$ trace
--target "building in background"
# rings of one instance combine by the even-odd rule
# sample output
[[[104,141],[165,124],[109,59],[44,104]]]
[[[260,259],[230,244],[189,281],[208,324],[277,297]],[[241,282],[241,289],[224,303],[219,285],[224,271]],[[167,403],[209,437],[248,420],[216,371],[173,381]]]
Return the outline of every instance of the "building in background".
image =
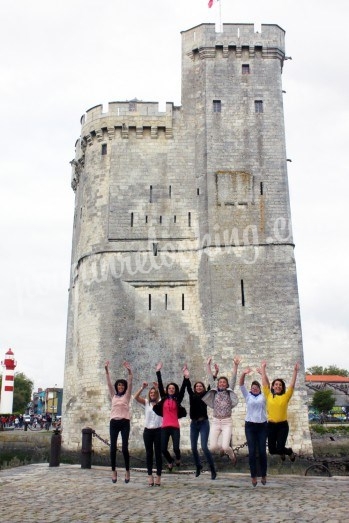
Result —
[[[33,415],[40,415],[45,416],[48,412],[53,419],[57,416],[61,416],[62,412],[62,406],[63,390],[62,388],[52,387],[44,390],[39,388],[38,391],[33,393],[33,397],[32,406],[29,413]]]
[[[216,33],[214,24],[203,24],[182,32],[182,104],[179,108],[167,102],[165,112],[160,112],[157,103],[137,100],[110,102],[106,113],[100,104],[92,108],[81,119],[81,136],[77,141],[72,176],[75,204],[66,352],[63,413],[65,445],[73,450],[79,447],[82,427],[89,426],[106,437],[110,405],[105,379],[104,362],[109,359],[113,379],[126,376],[121,362],[128,360],[133,366],[135,390],[144,381],[153,382],[156,362],[163,361],[163,380],[181,382],[181,366],[186,362],[194,379],[206,381],[205,366],[209,355],[218,363],[221,373],[231,376],[233,355],[241,355],[243,366],[259,367],[261,359],[267,359],[270,378],[281,377],[289,382],[296,360],[301,364],[297,387],[289,409],[290,435],[288,444],[298,451],[312,453],[307,413],[300,314],[289,198],[283,105],[282,71],[286,59],[283,28],[265,23],[257,33],[252,24],[224,24],[222,32]],[[244,443],[244,407],[242,398],[233,415],[234,444]],[[131,439],[132,448],[142,447],[143,413],[134,408]],[[183,419],[181,435],[182,446],[189,448],[189,419]]]
[[[343,412],[349,413],[349,377],[345,377],[337,375],[311,375],[307,374],[305,377],[308,394],[308,399],[309,405],[311,405],[313,396],[316,391],[331,390],[335,398],[335,406],[344,408]]]

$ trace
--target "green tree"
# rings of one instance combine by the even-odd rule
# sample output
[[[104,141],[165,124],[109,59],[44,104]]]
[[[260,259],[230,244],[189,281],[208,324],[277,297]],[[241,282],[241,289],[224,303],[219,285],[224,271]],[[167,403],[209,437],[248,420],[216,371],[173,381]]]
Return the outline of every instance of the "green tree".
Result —
[[[316,391],[313,396],[312,402],[312,406],[320,412],[328,413],[334,407],[335,403],[335,398],[332,390],[319,390],[321,391]]]
[[[13,410],[14,413],[24,413],[27,408],[28,403],[31,401],[34,385],[33,381],[26,377],[24,373],[15,373],[14,380]],[[2,377],[1,375],[0,380],[0,386],[1,388]]]
[[[323,375],[323,370],[325,369],[321,366],[313,366],[306,369],[306,374],[321,375]]]
[[[318,366],[314,366],[310,367],[306,370],[306,374],[319,375],[337,375],[347,377],[349,377],[349,371],[345,369],[342,369],[335,365],[331,365],[327,367]]]

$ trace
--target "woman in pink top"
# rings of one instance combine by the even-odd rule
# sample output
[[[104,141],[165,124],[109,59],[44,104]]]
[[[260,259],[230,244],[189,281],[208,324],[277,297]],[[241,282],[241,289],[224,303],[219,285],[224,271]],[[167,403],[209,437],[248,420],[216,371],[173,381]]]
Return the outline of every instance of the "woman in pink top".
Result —
[[[186,416],[186,411],[181,405],[185,393],[186,385],[184,379],[180,391],[177,383],[171,382],[164,388],[161,375],[162,362],[157,364],[156,371],[161,401],[152,408],[155,413],[163,418],[161,430],[161,446],[163,455],[168,463],[168,469],[171,473],[174,463],[180,467],[181,452],[180,454],[180,429],[179,418]],[[168,450],[168,446],[170,437],[172,438],[173,448],[176,460],[171,455]]]
[[[130,459],[128,447],[130,428],[130,404],[132,388],[132,379],[133,377],[131,367],[127,361],[122,364],[128,371],[128,379],[117,379],[114,385],[112,384],[109,372],[109,360],[105,364],[106,378],[111,401],[110,428],[110,454],[112,473],[112,482],[117,483],[116,460],[117,441],[119,433],[121,433],[122,443],[122,451],[124,459],[126,473],[125,474],[125,483],[129,483],[130,479]]]

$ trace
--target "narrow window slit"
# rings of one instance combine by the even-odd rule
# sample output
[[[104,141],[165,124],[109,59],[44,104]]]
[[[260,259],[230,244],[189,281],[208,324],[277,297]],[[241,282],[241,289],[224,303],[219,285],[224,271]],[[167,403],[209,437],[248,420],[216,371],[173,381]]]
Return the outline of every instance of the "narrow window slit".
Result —
[[[131,212],[131,227],[133,227],[134,221],[134,214],[135,213]]]
[[[150,187],[150,191],[149,198],[149,202],[152,203],[153,195],[152,196],[153,188],[151,184]]]
[[[245,300],[244,287],[244,283],[242,279],[241,281],[241,305],[244,306],[245,306]]]
[[[151,244],[153,245],[153,255],[156,256],[157,256],[158,250],[158,244],[156,243]]]
[[[182,310],[185,310],[185,298],[183,293],[182,296]]]
[[[263,195],[263,191],[264,187],[263,186],[263,182],[260,182],[260,194]]]

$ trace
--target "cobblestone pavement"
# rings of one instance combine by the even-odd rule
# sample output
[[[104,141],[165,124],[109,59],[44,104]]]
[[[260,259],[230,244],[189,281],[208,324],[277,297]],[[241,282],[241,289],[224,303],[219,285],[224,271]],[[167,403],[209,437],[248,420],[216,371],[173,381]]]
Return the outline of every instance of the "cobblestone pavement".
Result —
[[[167,473],[163,475],[161,487],[148,487],[146,473],[139,469],[131,471],[131,482],[125,485],[123,469],[118,469],[118,483],[112,484],[110,468],[97,466],[83,470],[80,465],[62,465],[50,468],[47,464],[35,464],[0,471],[1,523],[41,523],[100,522],[167,523],[198,522],[202,523],[265,522],[273,523],[284,522],[314,522],[341,523],[348,519],[349,477],[316,477],[288,475],[269,476],[267,485],[253,488],[248,475],[239,473],[220,473],[213,482],[207,472],[197,478],[191,473]]]

